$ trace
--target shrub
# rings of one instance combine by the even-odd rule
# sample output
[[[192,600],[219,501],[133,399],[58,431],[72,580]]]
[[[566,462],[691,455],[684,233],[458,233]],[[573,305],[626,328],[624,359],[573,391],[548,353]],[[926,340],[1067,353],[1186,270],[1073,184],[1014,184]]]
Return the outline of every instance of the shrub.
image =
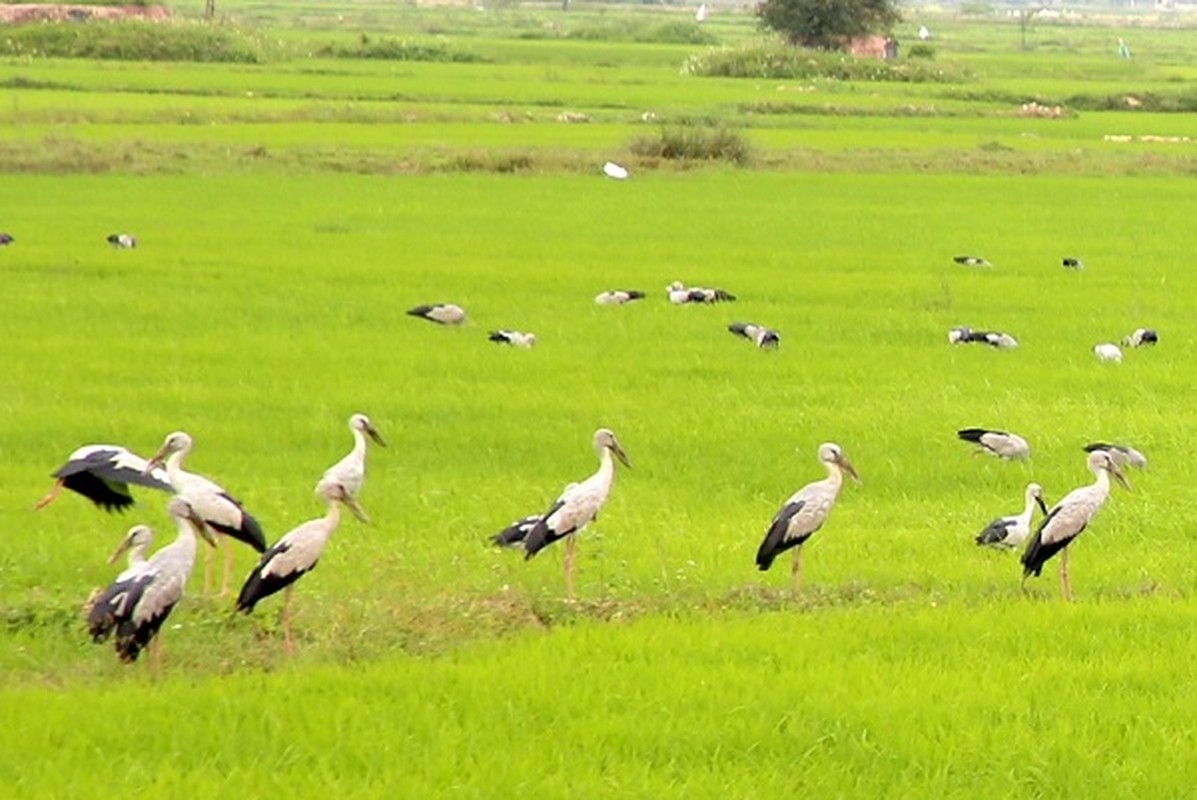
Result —
[[[847,54],[816,51],[781,45],[758,45],[735,49],[715,49],[691,56],[683,65],[683,74],[712,77],[742,77],[776,79],[806,79],[823,78],[831,80],[930,83],[945,83],[962,81],[967,76],[958,69],[909,61],[899,62],[868,58],[858,58]]]
[[[445,62],[464,63],[485,61],[482,57],[471,53],[452,50],[442,44],[411,42],[393,39],[381,39],[373,40],[366,35],[362,35],[356,44],[348,45],[338,43],[326,45],[318,50],[317,54],[324,57],[337,58],[432,62]]]
[[[141,61],[233,62],[255,63],[261,60],[258,47],[246,37],[230,28],[187,22],[151,22],[131,19],[116,21],[52,22],[10,28],[0,40],[0,54],[14,56],[33,56]]]
[[[914,44],[908,50],[907,54],[909,58],[916,59],[934,60],[936,54],[936,50],[933,46],[925,44]]]
[[[672,160],[725,161],[739,165],[745,165],[751,161],[751,152],[748,143],[739,133],[722,126],[712,128],[682,125],[674,127],[663,127],[656,137],[638,137],[630,143],[630,151],[639,156]]]

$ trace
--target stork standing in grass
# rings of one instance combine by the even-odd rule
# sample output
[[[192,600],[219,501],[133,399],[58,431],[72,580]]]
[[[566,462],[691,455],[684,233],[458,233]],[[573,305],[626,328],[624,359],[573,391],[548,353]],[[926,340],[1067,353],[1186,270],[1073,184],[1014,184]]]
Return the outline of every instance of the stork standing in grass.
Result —
[[[1021,546],[1030,535],[1031,523],[1036,505],[1047,515],[1047,508],[1043,498],[1043,490],[1039,484],[1032,482],[1026,486],[1024,510],[1020,514],[1001,517],[991,522],[975,539],[977,544],[1008,550]]]
[[[36,508],[40,509],[53,502],[64,487],[89,499],[98,507],[108,511],[123,511],[135,503],[129,488],[131,484],[169,492],[172,488],[167,473],[159,468],[147,469],[148,462],[120,445],[90,444],[79,448],[70,454],[66,462],[51,474],[56,483],[52,490],[37,502]]]
[[[968,428],[957,431],[957,437],[963,441],[977,444],[979,448],[974,454],[986,453],[1005,460],[1020,459],[1026,459],[1030,457],[1030,446],[1024,438],[1016,434],[1004,431],[978,428]]]
[[[735,335],[752,342],[760,349],[776,349],[780,344],[780,335],[778,331],[753,323],[733,322],[728,326],[728,330]]]
[[[576,535],[596,518],[607,499],[613,484],[616,458],[630,469],[630,461],[612,431],[603,427],[595,432],[593,442],[600,459],[599,468],[590,478],[568,487],[527,533],[523,541],[526,561],[557,540],[568,537],[565,548],[564,563],[567,599],[574,595],[574,562],[576,550]]]
[[[357,500],[364,483],[366,470],[366,458],[368,446],[367,436],[380,446],[385,447],[385,442],[366,414],[356,413],[349,418],[349,426],[354,438],[354,444],[350,453],[324,472],[316,488],[317,493],[322,493],[322,486],[337,485],[343,490],[345,504],[358,519],[365,523],[369,523],[368,516]]]
[[[114,565],[123,553],[128,553],[127,567],[118,576],[114,582],[119,583],[131,580],[142,572],[148,563],[146,552],[153,540],[153,531],[148,525],[135,525],[129,530],[107,562]],[[89,617],[104,589],[96,587],[82,606]],[[90,628],[90,621],[89,628],[94,640],[98,631]]]
[[[340,523],[340,503],[347,503],[349,497],[340,483],[320,483],[316,491],[328,504],[326,513],[323,517],[305,522],[287,533],[273,546],[264,553],[260,561],[250,573],[238,596],[237,610],[247,614],[253,611],[257,603],[281,590],[285,590],[284,603],[281,615],[287,652],[294,653],[294,647],[291,624],[291,603],[294,583],[301,577],[315,568],[331,536]]]
[[[1065,600],[1071,600],[1073,596],[1069,580],[1067,560],[1068,547],[1085,529],[1106,501],[1109,493],[1111,476],[1127,489],[1131,489],[1110,453],[1102,449],[1088,454],[1087,466],[1095,475],[1095,483],[1072,490],[1052,507],[1032,538],[1021,558],[1024,569],[1023,584],[1030,575],[1040,576],[1043,565],[1057,552],[1061,553],[1060,570],[1061,592]]]
[[[153,642],[158,631],[184,593],[185,585],[193,569],[197,544],[197,533],[214,545],[214,540],[207,528],[189,503],[181,497],[174,497],[167,508],[175,522],[179,533],[175,541],[157,552],[142,564],[129,566],[93,603],[88,614],[88,626],[94,642],[101,643],[115,633],[115,649],[121,661],[127,663],[135,661],[143,650]],[[158,660],[158,645],[153,648],[154,661]],[[132,530],[128,539],[135,538]]]
[[[446,303],[420,305],[408,310],[406,314],[444,325],[460,325],[466,321],[466,312],[458,305]]]
[[[204,477],[184,470],[181,464],[192,448],[193,440],[186,432],[177,431],[168,435],[160,449],[149,461],[146,468],[147,472],[164,465],[174,492],[188,502],[196,515],[209,528],[218,533],[245,543],[261,554],[266,548],[266,540],[260,524],[222,487]],[[232,550],[226,547],[225,565],[220,596],[228,594],[232,565]],[[204,587],[206,593],[210,587],[210,558],[206,563]]]
[[[537,336],[533,333],[507,329],[502,329],[489,332],[488,337],[489,341],[510,346],[527,349],[533,347],[537,341]]]
[[[667,287],[667,295],[672,304],[711,303],[726,301],[735,301],[736,297],[725,290],[719,288],[687,287],[680,281],[675,281]]]
[[[805,485],[788,499],[773,519],[756,556],[756,564],[761,571],[768,570],[778,555],[789,549],[794,549],[791,568],[794,593],[800,592],[802,583],[800,562],[801,546],[823,525],[835,503],[846,473],[860,483],[858,474],[837,443],[824,443],[818,447],[818,458],[827,468],[828,478]]]
[[[645,298],[645,292],[636,290],[610,290],[599,293],[594,299],[596,304],[603,305],[619,305]]]

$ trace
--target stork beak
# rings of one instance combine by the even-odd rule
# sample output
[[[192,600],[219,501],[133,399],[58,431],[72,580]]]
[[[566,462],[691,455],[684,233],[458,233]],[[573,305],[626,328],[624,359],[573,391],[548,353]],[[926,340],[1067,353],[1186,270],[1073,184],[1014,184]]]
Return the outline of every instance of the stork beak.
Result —
[[[125,537],[118,546],[116,550],[112,554],[107,561],[108,564],[113,564],[117,562],[123,554],[127,552],[132,546],[133,538],[131,535]]]
[[[362,507],[355,499],[346,495],[340,498],[340,499],[361,522],[365,524],[370,524],[370,519]]]
[[[188,521],[192,524],[200,535],[211,547],[215,548],[218,546],[215,536],[209,527],[193,509],[187,517]]]
[[[611,449],[613,453],[619,460],[624,465],[629,468],[632,466],[627,455],[618,442],[612,442]]]
[[[366,429],[367,433],[373,441],[382,447],[387,447],[386,443],[381,436],[377,429],[372,426],[368,426]]]
[[[1049,510],[1044,500],[1041,496],[1036,496],[1035,499],[1038,506],[1045,515],[1049,514]]]
[[[860,484],[862,482],[850,461],[845,457],[841,456],[837,462],[841,469],[847,473],[856,483]]]
[[[1111,460],[1109,468],[1110,473],[1122,487],[1128,491],[1131,491],[1131,487],[1118,465]]]
[[[154,469],[162,467],[167,453],[167,446],[163,444],[163,447],[150,458],[143,470],[143,475],[150,474]]]

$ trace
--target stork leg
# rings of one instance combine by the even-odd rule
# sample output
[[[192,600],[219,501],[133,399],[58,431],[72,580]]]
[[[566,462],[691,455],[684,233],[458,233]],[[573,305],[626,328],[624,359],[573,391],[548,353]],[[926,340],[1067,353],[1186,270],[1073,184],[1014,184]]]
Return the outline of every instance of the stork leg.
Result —
[[[221,545],[225,552],[225,559],[222,583],[218,597],[223,598],[228,596],[232,577],[233,557],[233,549],[230,542],[224,541]]]
[[[566,538],[564,557],[564,563],[566,590],[566,600],[573,600],[574,596],[574,573],[575,557],[577,544],[575,535],[571,535]]]
[[[204,569],[203,592],[205,597],[210,596],[212,579],[213,559],[212,548],[204,548],[204,560],[205,564]]]
[[[161,639],[160,635],[155,635],[147,645],[150,669],[151,673],[157,674],[161,672],[163,659],[162,654]]]
[[[57,498],[64,485],[64,481],[59,479],[51,491],[39,500],[37,502],[35,506],[35,510],[40,510]]]
[[[802,586],[801,565],[801,559],[802,545],[800,544],[794,548],[792,559],[791,571],[792,575],[792,590],[795,595],[800,594]]]
[[[1060,577],[1063,600],[1070,601],[1074,599],[1070,584],[1068,569],[1068,557],[1069,547],[1065,546],[1061,552]]]
[[[291,606],[294,584],[290,584],[284,590],[284,601],[281,616],[282,625],[284,633],[285,648],[288,656],[293,656],[295,652],[291,623],[292,617]]]

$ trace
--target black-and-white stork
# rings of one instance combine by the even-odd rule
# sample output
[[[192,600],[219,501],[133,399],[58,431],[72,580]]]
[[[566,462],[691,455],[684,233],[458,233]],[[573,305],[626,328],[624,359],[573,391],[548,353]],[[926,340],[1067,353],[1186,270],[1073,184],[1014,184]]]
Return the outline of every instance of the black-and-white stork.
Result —
[[[1030,457],[1030,447],[1028,443],[1023,437],[1016,434],[1004,431],[979,428],[966,428],[958,431],[956,436],[963,441],[976,444],[980,447],[975,453],[986,453],[1006,460],[1019,459],[1026,459]]]
[[[611,290],[602,292],[595,296],[594,300],[597,305],[622,305],[637,300],[645,298],[646,294],[644,292],[636,290]]]
[[[1110,343],[1099,343],[1093,347],[1093,352],[1096,358],[1100,361],[1121,364],[1123,356],[1121,349],[1116,344]]]
[[[672,304],[707,304],[719,302],[736,300],[735,296],[720,288],[686,287],[681,281],[675,281],[667,287],[667,296]]]
[[[1124,346],[1135,348],[1147,345],[1154,345],[1158,343],[1158,333],[1155,329],[1139,328],[1124,338],[1123,341]]]
[[[258,521],[233,497],[219,485],[204,477],[182,469],[182,462],[192,449],[193,439],[185,432],[177,431],[168,435],[160,449],[147,463],[147,472],[164,465],[174,492],[188,502],[196,515],[214,532],[247,544],[260,554],[266,550],[265,535]],[[220,596],[228,594],[232,565],[232,550],[226,547],[225,567]],[[210,561],[206,563],[204,588],[206,593],[210,585]]]
[[[146,552],[152,543],[153,537],[153,530],[147,525],[135,525],[129,530],[107,562],[111,564],[115,563],[123,553],[128,553],[127,567],[118,576],[115,582],[122,582],[130,579],[139,573],[147,563]],[[97,599],[102,594],[103,589],[96,587],[85,602],[83,606],[86,614],[90,615]]]
[[[525,349],[533,347],[536,343],[537,339],[535,334],[506,329],[490,331],[488,337],[489,341],[497,343]]]
[[[119,249],[134,249],[137,245],[137,240],[135,236],[127,233],[114,233],[106,236],[106,241],[113,247]]]
[[[343,490],[345,504],[358,519],[365,523],[369,523],[369,518],[357,499],[363,487],[366,471],[366,458],[368,446],[367,436],[380,446],[385,447],[385,442],[366,414],[356,413],[349,418],[349,427],[353,435],[354,443],[350,453],[324,472],[316,487],[316,491],[323,496],[323,487],[335,484]]]
[[[1086,466],[1096,475],[1094,483],[1072,490],[1052,507],[1032,538],[1021,558],[1023,569],[1023,585],[1030,575],[1040,576],[1043,565],[1057,552],[1061,553],[1060,575],[1062,596],[1067,600],[1073,599],[1067,564],[1067,548],[1085,529],[1104,504],[1109,494],[1111,476],[1127,489],[1131,489],[1110,453],[1102,449],[1089,453]]]
[[[1067,269],[1080,270],[1084,270],[1084,263],[1079,258],[1071,257],[1064,257],[1061,262],[1063,267]]]
[[[444,325],[461,325],[466,319],[466,313],[460,306],[448,303],[438,303],[420,305],[408,310],[406,314]]]
[[[966,326],[958,326],[949,330],[948,335],[949,342],[955,344],[978,343],[987,345],[996,349],[1012,349],[1018,347],[1018,340],[1011,335],[1000,331],[984,330],[974,330]]]
[[[303,523],[290,531],[264,553],[260,561],[251,571],[238,596],[237,611],[250,614],[258,603],[281,590],[286,590],[282,612],[282,621],[287,651],[294,652],[290,608],[294,582],[315,568],[340,520],[339,504],[347,502],[348,496],[339,484],[332,483],[319,485],[316,492],[328,503],[325,516]]]
[[[760,349],[776,349],[780,344],[780,335],[778,331],[753,323],[733,322],[728,326],[728,330],[735,335],[752,342]]]
[[[132,663],[152,641],[162,625],[182,596],[194,565],[197,543],[197,533],[214,545],[212,536],[187,501],[180,497],[173,497],[167,510],[179,530],[177,539],[140,564],[131,564],[92,604],[88,613],[88,628],[94,642],[101,643],[115,633],[115,648],[121,662]],[[135,533],[131,531],[128,539],[132,540]]]
[[[523,542],[526,561],[557,540],[567,537],[564,560],[567,597],[572,598],[574,587],[574,558],[576,550],[576,535],[595,519],[608,498],[614,479],[614,460],[617,459],[626,466],[631,466],[627,455],[611,430],[603,428],[596,431],[593,438],[594,447],[600,458],[599,468],[592,476],[578,483],[568,486],[565,490],[527,533]]]
[[[50,475],[57,481],[50,492],[37,502],[36,508],[40,509],[52,502],[64,488],[75,492],[89,499],[98,507],[108,511],[123,511],[135,503],[129,488],[130,484],[170,492],[172,488],[167,473],[161,469],[147,469],[147,461],[121,446],[105,444],[91,444],[79,448],[70,454],[66,462]]]
[[[953,260],[957,265],[977,267],[988,267],[992,266],[991,262],[982,257],[966,255],[953,256]]]
[[[1140,451],[1130,446],[1121,444],[1102,442],[1088,443],[1084,448],[1085,452],[1105,451],[1109,453],[1119,468],[1130,466],[1140,469],[1146,468],[1148,462],[1146,456]]]
[[[1047,515],[1047,507],[1044,501],[1042,487],[1037,483],[1032,482],[1027,485],[1024,498],[1024,510],[1019,514],[1000,517],[992,521],[975,539],[977,544],[1008,550],[1020,547],[1030,535],[1031,523],[1036,505]]]
[[[818,459],[827,468],[828,478],[805,485],[788,499],[774,517],[758,550],[755,561],[759,570],[767,572],[778,555],[789,549],[794,549],[791,570],[794,593],[801,590],[802,579],[800,558],[802,545],[823,526],[834,505],[846,474],[859,483],[859,476],[839,445],[834,443],[822,443],[818,449]]]

